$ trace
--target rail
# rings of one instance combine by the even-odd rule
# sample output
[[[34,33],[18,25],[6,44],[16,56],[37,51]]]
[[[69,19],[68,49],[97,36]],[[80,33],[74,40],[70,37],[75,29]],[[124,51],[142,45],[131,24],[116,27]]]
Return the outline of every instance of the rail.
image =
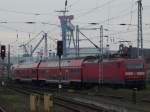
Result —
[[[87,92],[83,92],[76,90],[74,90],[73,93],[76,94],[84,95],[91,96],[101,97],[114,99],[118,100],[127,101],[132,101],[132,99],[130,98],[132,98],[133,94],[129,94],[131,95],[132,95],[132,96],[128,97],[124,95],[117,95],[113,94],[109,93],[111,94],[105,93],[99,93],[101,92],[97,93],[92,93],[91,95],[88,91],[88,94]],[[49,93],[49,92],[54,93],[58,92],[58,89],[56,89],[52,88],[52,89],[49,87],[43,87],[45,88],[41,87],[32,87],[32,88],[34,91],[34,93],[36,89],[37,95],[39,91],[42,91],[46,93],[46,92]],[[137,102],[141,102],[150,103],[150,99],[145,98],[141,98],[137,100],[139,101]],[[67,90],[69,89],[63,89],[62,93],[63,92],[65,92],[68,93],[66,92],[71,93]],[[30,87],[23,85],[21,86],[25,88],[26,88],[26,89]],[[14,84],[10,85],[11,86]]]
[[[4,108],[2,107],[0,107],[0,112],[6,112]]]
[[[92,111],[97,112],[105,112],[103,111],[108,112],[116,112],[116,111],[109,109],[105,109],[101,107],[93,105],[88,103],[76,101],[71,98],[72,99],[60,96],[57,96],[56,101],[58,102],[55,102],[59,105],[63,106],[67,108],[72,108],[70,109],[78,112],[86,112],[84,111],[89,112],[94,112]]]
[[[105,112],[103,111],[108,112],[115,112],[114,110],[108,109],[98,106],[90,104],[91,103],[81,102],[77,101],[72,98],[68,97],[63,97],[60,95],[55,95],[54,98],[54,104],[58,105],[59,106],[63,107],[71,111],[76,112],[86,112],[84,111],[91,112]],[[20,88],[19,86],[17,87],[10,88],[20,93],[22,93],[28,95],[33,94],[31,93],[37,94],[41,96],[45,95],[44,94],[44,92],[42,92],[39,90],[35,90],[32,88],[22,88],[22,87]]]

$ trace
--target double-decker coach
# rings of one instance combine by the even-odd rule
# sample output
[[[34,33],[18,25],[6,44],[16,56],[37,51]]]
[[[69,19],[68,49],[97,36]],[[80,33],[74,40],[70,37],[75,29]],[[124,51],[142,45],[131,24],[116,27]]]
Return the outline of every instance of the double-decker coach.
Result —
[[[36,63],[27,64],[15,65],[14,66],[12,70],[13,72],[12,79],[17,80],[32,81],[36,81],[48,83],[57,83],[61,81],[61,83],[66,84],[84,85],[93,85],[101,83],[104,84],[125,85],[133,87],[138,86],[138,87],[143,86],[145,86],[146,74],[146,66],[143,58],[133,58],[135,59],[129,58],[118,58],[100,61],[99,60],[98,58],[94,57],[84,57],[86,58],[70,59],[65,59],[61,60],[61,67],[59,67],[59,63],[58,60],[54,60]]]

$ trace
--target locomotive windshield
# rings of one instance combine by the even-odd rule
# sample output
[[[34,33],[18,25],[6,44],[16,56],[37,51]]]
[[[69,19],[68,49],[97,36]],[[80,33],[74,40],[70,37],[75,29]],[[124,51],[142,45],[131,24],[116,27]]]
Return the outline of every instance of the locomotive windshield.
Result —
[[[144,63],[142,62],[128,62],[127,65],[127,69],[143,69],[144,67]]]

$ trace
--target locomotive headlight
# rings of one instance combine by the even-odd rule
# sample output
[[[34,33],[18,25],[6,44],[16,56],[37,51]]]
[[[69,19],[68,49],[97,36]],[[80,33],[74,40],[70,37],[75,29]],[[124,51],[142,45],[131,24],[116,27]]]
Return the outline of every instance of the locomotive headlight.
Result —
[[[144,72],[137,72],[137,75],[144,75]]]
[[[133,72],[125,72],[125,74],[126,76],[133,75]]]

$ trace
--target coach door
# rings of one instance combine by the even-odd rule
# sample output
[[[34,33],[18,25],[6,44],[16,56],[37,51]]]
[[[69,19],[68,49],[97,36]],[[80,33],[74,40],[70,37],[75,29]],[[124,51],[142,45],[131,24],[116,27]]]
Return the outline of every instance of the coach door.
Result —
[[[64,81],[68,82],[69,76],[69,70],[67,69],[65,69],[64,74],[64,79],[63,77]]]

